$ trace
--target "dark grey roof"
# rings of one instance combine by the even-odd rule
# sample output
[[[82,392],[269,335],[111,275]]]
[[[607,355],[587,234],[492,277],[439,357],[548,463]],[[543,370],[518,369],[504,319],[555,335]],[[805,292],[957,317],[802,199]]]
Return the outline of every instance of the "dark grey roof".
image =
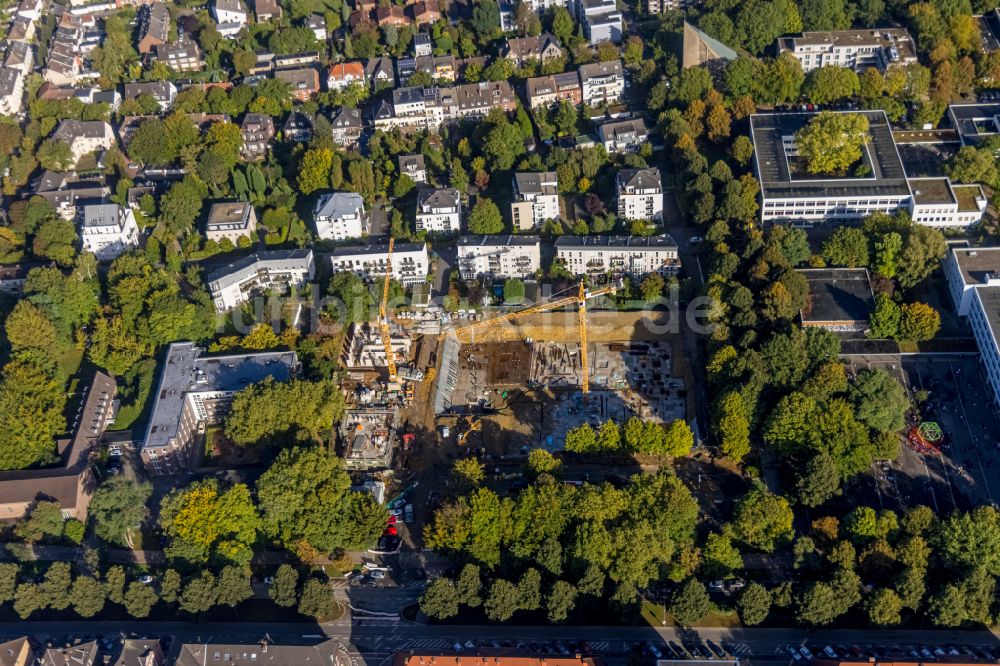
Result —
[[[97,666],[99,647],[96,640],[68,647],[51,647],[45,650],[39,660],[40,666]]]
[[[514,176],[514,182],[516,190],[519,194],[558,194],[557,186],[558,178],[556,172],[517,172]]]
[[[581,65],[578,70],[579,75],[581,82],[585,82],[589,79],[594,78],[602,78],[612,76],[623,77],[623,72],[621,60],[614,60],[605,62],[593,63]]]
[[[14,93],[18,80],[22,75],[20,70],[7,67],[3,67],[0,71],[0,96],[5,97]]]
[[[668,234],[653,236],[560,236],[555,243],[555,247],[563,249],[605,247],[624,247],[640,249],[644,248],[653,249],[676,249],[677,245],[673,238]]]
[[[850,322],[867,321],[874,306],[874,296],[871,289],[867,269],[797,269],[805,277],[809,285],[809,304],[801,315],[804,323],[815,322]]]
[[[421,208],[426,207],[434,209],[443,208],[458,208],[460,201],[460,196],[458,190],[453,188],[439,189],[421,188],[418,192],[417,206]]]
[[[662,181],[659,169],[655,167],[641,169],[622,169],[618,171],[617,180],[619,187],[629,187],[637,189],[650,189],[662,187]]]
[[[949,106],[949,114],[955,129],[965,143],[974,144],[988,136],[995,135],[1000,131],[1000,122],[998,118],[1000,114],[1000,102],[990,104],[958,104]]]
[[[424,101],[425,97],[423,87],[418,86],[416,87],[404,87],[393,90],[393,105],[410,104]]]
[[[67,143],[71,143],[77,138],[101,138],[105,136],[107,128],[107,124],[102,121],[84,121],[69,119],[62,121],[52,138]]]
[[[172,89],[172,83],[165,81],[157,81],[155,82],[129,83],[124,85],[124,100],[133,99],[143,94],[147,94],[158,100],[170,100]]]
[[[112,226],[116,227],[120,226],[121,207],[116,204],[96,204],[83,207],[83,227],[107,227]]]
[[[374,244],[362,246],[340,246],[328,254],[332,258],[361,255],[374,255],[384,257],[388,251],[388,245],[384,244]],[[402,253],[417,252],[426,250],[426,243],[394,243],[394,253]]]
[[[209,274],[206,279],[207,284],[219,281],[238,281],[239,275],[261,263],[293,263],[298,264],[311,261],[312,251],[307,249],[297,249],[295,250],[277,250],[255,253],[238,259],[225,266],[219,268]]]
[[[352,128],[361,129],[363,125],[360,111],[358,109],[349,107],[342,107],[332,115],[330,122],[334,129],[348,129]]]
[[[498,247],[513,246],[531,246],[540,244],[540,237],[532,235],[465,235],[459,238],[458,243],[458,247],[469,246],[494,246]]]
[[[818,114],[812,113],[755,114],[751,116],[751,137],[754,143],[758,177],[766,198],[827,198],[836,197],[909,196],[910,192],[903,165],[895,144],[885,112],[879,110],[845,112],[865,115],[869,123],[869,139],[864,150],[867,162],[871,169],[871,176],[866,178],[828,178],[794,175],[790,173],[782,141],[783,137],[793,136]]]
[[[425,159],[423,154],[414,154],[412,155],[398,155],[399,168],[401,173],[407,173],[413,171],[425,170]]]

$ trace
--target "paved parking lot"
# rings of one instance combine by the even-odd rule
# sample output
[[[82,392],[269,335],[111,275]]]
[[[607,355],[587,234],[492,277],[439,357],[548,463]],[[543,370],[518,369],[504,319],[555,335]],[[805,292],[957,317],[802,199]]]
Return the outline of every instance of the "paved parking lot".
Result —
[[[804,644],[794,643],[779,645],[774,652],[777,657],[786,657],[791,662],[808,662],[814,657],[820,659],[862,661],[869,659],[907,661],[915,660],[920,662],[937,661],[947,662],[970,661],[989,663],[996,663],[1000,656],[1000,648],[949,644],[944,645],[926,644],[900,644],[896,645],[872,644],[856,644],[850,645],[840,644],[824,645],[811,643]]]
[[[869,367],[882,367],[893,373],[906,387],[912,398],[915,392],[923,390],[929,393],[922,420],[938,422],[947,437],[941,454],[925,455],[903,446],[898,461],[874,465],[871,475],[863,475],[856,482],[861,493],[869,495],[862,500],[885,508],[902,509],[925,503],[943,515],[957,508],[964,510],[983,503],[993,503],[1000,494],[1000,427],[983,389],[984,382],[976,357],[967,356],[935,357],[925,355],[910,357],[853,357],[848,364],[850,373]]]

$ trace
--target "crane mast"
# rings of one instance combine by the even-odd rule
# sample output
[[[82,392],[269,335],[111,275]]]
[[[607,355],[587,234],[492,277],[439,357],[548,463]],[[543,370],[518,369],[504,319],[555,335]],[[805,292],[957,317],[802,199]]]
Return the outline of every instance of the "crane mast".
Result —
[[[391,343],[391,335],[386,312],[391,276],[391,259],[394,246],[394,238],[389,238],[388,250],[386,260],[386,267],[382,294],[379,309],[379,325],[383,344],[385,352],[389,379],[389,383],[397,381],[397,370]]]

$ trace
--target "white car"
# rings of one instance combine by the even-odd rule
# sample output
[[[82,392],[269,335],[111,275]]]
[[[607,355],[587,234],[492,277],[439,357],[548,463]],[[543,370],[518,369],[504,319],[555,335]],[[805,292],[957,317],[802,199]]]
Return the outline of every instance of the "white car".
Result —
[[[459,642],[455,642],[452,646],[455,652],[460,653],[464,650],[462,646]]]
[[[807,647],[803,646],[799,648],[801,655],[807,659],[812,659],[813,655]]]
[[[147,574],[139,577],[138,580],[139,583],[147,585],[152,583],[154,580],[153,576]]]
[[[838,659],[839,657],[836,653],[831,646],[825,646],[823,651],[826,655],[832,659]]]
[[[375,570],[371,572],[371,574],[372,578],[377,579],[384,579],[386,576],[385,571],[379,570]]]

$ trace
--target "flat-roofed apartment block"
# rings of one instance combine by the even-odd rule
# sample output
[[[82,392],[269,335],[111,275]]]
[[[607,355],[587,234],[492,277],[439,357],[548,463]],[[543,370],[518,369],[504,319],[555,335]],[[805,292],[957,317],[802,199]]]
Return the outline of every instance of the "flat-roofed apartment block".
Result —
[[[809,297],[807,306],[799,313],[803,327],[817,327],[840,332],[862,332],[867,330],[871,313],[874,308],[874,298],[867,269],[835,268],[837,269],[796,269],[805,278],[809,286]]]
[[[174,71],[182,73],[200,71],[204,66],[201,51],[196,43],[187,39],[183,39],[172,43],[161,44],[156,46],[156,59],[165,64]]]
[[[620,102],[624,92],[624,75],[621,60],[603,62],[581,65],[578,70],[581,86],[583,103],[593,106],[613,104]]]
[[[140,55],[147,54],[159,45],[165,44],[169,40],[170,17],[167,6],[162,2],[154,2],[139,10],[139,25],[137,45],[137,50]]]
[[[496,278],[524,278],[534,275],[541,267],[541,244],[539,236],[501,235],[483,235],[479,236],[463,236],[458,241],[458,256],[459,268],[463,279],[473,279],[485,276]]]
[[[303,250],[279,250],[256,253],[239,259],[212,272],[206,279],[217,311],[224,312],[249,300],[256,295],[277,289],[283,291],[300,288],[315,277],[315,268],[312,250]]]
[[[560,215],[557,173],[553,172],[517,172],[513,179],[513,200],[511,204],[511,212],[514,229],[523,231],[540,227],[547,220],[559,220]]]
[[[902,162],[894,142],[888,121],[883,111],[859,111],[869,122],[867,142],[863,147],[862,161],[870,169],[866,177],[809,175],[798,156],[794,136],[817,114],[803,113],[757,114],[750,116],[751,136],[754,146],[754,170],[761,185],[761,221],[819,222],[833,220],[859,220],[874,212],[892,213],[910,208],[911,194]]]
[[[960,316],[967,317],[980,353],[980,359],[990,387],[991,397],[995,406],[1000,406],[1000,344],[997,339],[1000,328],[1000,248],[953,248],[943,261],[945,274],[954,306]]]
[[[99,261],[111,261],[127,251],[139,245],[139,231],[133,209],[115,204],[91,204],[82,207],[80,233],[83,250],[93,253]]]
[[[805,72],[831,65],[846,67],[861,71],[869,67],[875,67],[884,72],[891,64],[906,64],[918,62],[914,41],[906,29],[898,28],[874,28],[853,30],[808,32],[780,37],[777,42],[778,54],[788,52],[798,60]]]
[[[152,475],[168,475],[181,473],[188,468],[195,444],[208,425],[220,423],[228,413],[235,393],[270,376],[280,382],[287,382],[298,372],[299,366],[295,351],[252,353],[204,357],[205,350],[188,341],[170,344],[154,397],[153,408],[139,454],[147,472]]]
[[[370,282],[376,281],[384,278],[388,251],[388,245],[368,245],[364,246],[343,246],[336,249],[329,255],[333,272],[349,271]],[[395,243],[391,260],[391,277],[406,286],[425,282],[429,271],[429,255],[426,243]]]
[[[911,208],[911,216],[914,223],[941,228],[969,227],[980,222],[988,203],[982,188],[978,185],[953,185],[948,178],[912,178],[909,183],[913,196]]]
[[[567,270],[578,276],[594,276],[608,274],[633,278],[640,278],[651,273],[669,275],[677,273],[680,267],[677,244],[669,234],[654,236],[561,236],[556,241],[557,258]]]
[[[627,220],[642,220],[657,221],[662,218],[663,204],[662,178],[658,168],[653,167],[642,169],[622,169],[618,171],[616,178],[617,202],[618,216]]]
[[[206,239],[219,242],[226,238],[235,243],[242,237],[246,237],[252,241],[256,231],[257,219],[255,211],[252,205],[246,202],[225,202],[212,204],[206,224]]]
[[[1000,135],[1000,103],[980,103],[978,104],[957,104],[948,106],[948,115],[952,125],[958,135],[963,146],[976,146],[984,140]]]

